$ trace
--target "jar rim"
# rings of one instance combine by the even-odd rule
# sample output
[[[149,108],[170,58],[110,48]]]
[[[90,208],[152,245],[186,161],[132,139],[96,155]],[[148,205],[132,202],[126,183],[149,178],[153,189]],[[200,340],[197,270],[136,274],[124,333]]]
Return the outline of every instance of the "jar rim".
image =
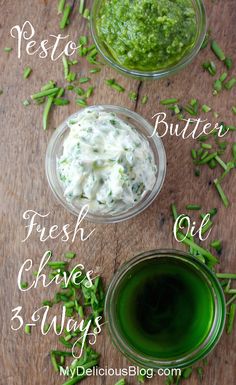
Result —
[[[95,44],[99,52],[103,58],[109,65],[125,75],[145,80],[146,79],[151,79],[153,80],[162,78],[167,77],[179,71],[187,66],[195,57],[198,53],[201,47],[206,35],[207,27],[207,20],[205,6],[203,0],[191,0],[194,5],[199,22],[197,22],[198,29],[195,41],[193,47],[176,63],[172,66],[158,70],[150,71],[144,71],[132,69],[127,68],[116,62],[107,52],[102,46],[99,41],[96,26],[97,15],[97,11],[102,0],[95,0],[93,3],[91,12],[90,25],[91,33]]]
[[[226,310],[225,297],[221,286],[217,278],[211,270],[207,266],[191,255],[180,250],[166,249],[162,249],[158,250],[153,250],[144,252],[137,255],[126,262],[120,267],[114,276],[108,288],[105,301],[105,317],[108,324],[109,333],[114,344],[120,352],[133,362],[141,366],[155,369],[164,368],[184,368],[192,365],[205,357],[211,352],[218,342],[224,329],[226,316]],[[156,359],[156,358],[141,354],[127,344],[119,333],[115,324],[115,317],[113,306],[115,302],[115,291],[122,278],[136,265],[148,259],[161,258],[164,257],[173,257],[177,260],[181,260],[198,267],[206,281],[212,290],[212,295],[214,299],[215,310],[214,319],[212,323],[210,331],[204,341],[193,351],[183,357],[177,359],[169,360]]]

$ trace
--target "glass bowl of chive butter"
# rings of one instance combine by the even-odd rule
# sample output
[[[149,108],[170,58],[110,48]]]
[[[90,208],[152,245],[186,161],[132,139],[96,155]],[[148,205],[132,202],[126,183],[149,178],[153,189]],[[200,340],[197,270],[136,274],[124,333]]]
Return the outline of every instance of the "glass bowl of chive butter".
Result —
[[[191,62],[200,50],[206,34],[206,14],[204,5],[202,0],[136,0],[132,1],[128,0],[94,0],[91,15],[91,30],[93,38],[98,50],[105,61],[112,67],[125,75],[143,79],[158,79],[169,76],[184,68],[187,64]]]
[[[156,370],[160,368],[187,368],[208,355],[216,345],[220,338],[224,329],[226,313],[225,297],[220,284],[214,273],[204,264],[194,257],[181,251],[173,250],[152,250],[138,255],[122,265],[113,278],[107,292],[105,304],[105,315],[110,335],[116,347],[131,361],[139,366]]]

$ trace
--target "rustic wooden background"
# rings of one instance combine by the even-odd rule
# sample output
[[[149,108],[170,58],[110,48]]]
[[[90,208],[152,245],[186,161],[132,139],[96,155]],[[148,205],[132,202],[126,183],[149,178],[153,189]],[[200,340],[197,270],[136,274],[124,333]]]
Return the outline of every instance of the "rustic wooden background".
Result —
[[[167,137],[164,140],[168,161],[167,175],[163,189],[151,207],[134,219],[115,225],[96,225],[96,231],[90,239],[82,244],[78,237],[74,244],[63,244],[60,240],[41,242],[35,233],[25,244],[20,241],[26,236],[22,214],[26,209],[33,209],[41,213],[51,212],[50,218],[42,223],[48,227],[54,224],[61,226],[66,223],[75,224],[76,218],[69,214],[55,200],[47,184],[44,169],[44,161],[47,145],[54,128],[69,115],[78,109],[73,99],[69,106],[55,109],[50,118],[50,126],[47,132],[42,131],[42,106],[23,107],[22,101],[38,89],[51,78],[63,83],[63,73],[61,61],[52,63],[49,58],[42,60],[35,56],[28,57],[23,50],[21,61],[17,59],[16,48],[16,41],[11,38],[9,31],[12,26],[28,20],[35,26],[37,42],[47,38],[50,33],[59,34],[56,0],[28,0],[14,1],[0,0],[1,9],[0,18],[0,87],[5,92],[0,97],[1,147],[1,172],[0,176],[1,186],[1,258],[0,281],[1,306],[0,319],[1,335],[0,384],[15,385],[26,385],[61,384],[64,380],[53,373],[48,353],[52,347],[56,347],[57,337],[52,334],[46,337],[42,337],[39,330],[33,330],[32,335],[28,336],[22,331],[14,332],[10,330],[11,309],[21,304],[27,317],[40,305],[40,301],[48,297],[46,290],[37,289],[24,294],[20,293],[16,284],[17,273],[24,260],[29,257],[34,259],[36,268],[45,250],[52,249],[56,257],[69,250],[75,250],[78,255],[77,261],[85,264],[86,268],[98,268],[107,284],[120,264],[140,251],[156,248],[178,247],[172,236],[172,220],[169,209],[171,202],[175,202],[181,211],[189,203],[201,203],[205,211],[215,206],[219,208],[219,214],[216,219],[211,239],[218,238],[223,239],[223,250],[219,271],[236,271],[236,259],[235,224],[236,203],[235,194],[236,174],[232,173],[223,184],[230,198],[231,206],[227,210],[223,207],[215,190],[209,185],[220,172],[219,168],[211,172],[207,167],[199,179],[194,176],[190,156],[193,141]],[[96,104],[100,103],[121,105],[137,111],[149,120],[160,108],[159,99],[176,96],[185,102],[194,97],[211,106],[221,114],[219,118],[233,124],[233,117],[230,111],[235,102],[235,91],[222,93],[219,97],[212,97],[211,92],[212,78],[201,70],[201,62],[213,56],[208,48],[201,52],[191,65],[178,75],[161,81],[141,83],[135,80],[125,78],[106,67],[97,75],[93,75],[93,83],[97,88],[91,103]],[[235,0],[207,0],[206,4],[210,27],[213,35],[221,44],[226,52],[236,60],[236,5]],[[236,329],[231,337],[224,335],[209,359],[209,364],[206,369],[203,385],[232,384],[235,378],[236,351],[235,347]],[[99,338],[98,348],[102,352],[101,367],[126,367],[129,362],[113,347],[105,331]],[[138,91],[140,97],[136,105],[128,99],[128,93],[119,94],[104,85],[104,79],[114,77],[129,91]],[[71,25],[63,34],[68,33],[75,42],[78,36],[86,32],[86,21],[75,15]],[[84,383],[113,385],[119,378],[87,378]],[[86,76],[88,72],[86,61],[82,60],[76,68],[80,76]],[[22,79],[23,68],[28,65],[33,68],[32,76],[27,80]],[[144,107],[139,100],[146,93],[149,97],[149,103]],[[155,378],[150,384],[163,384],[164,378]],[[2,51],[5,46],[13,47],[13,51],[9,54]],[[87,231],[95,227],[87,222],[83,225]],[[198,383],[197,378],[193,377],[187,383],[194,385]],[[128,379],[129,384],[136,384],[136,379]]]

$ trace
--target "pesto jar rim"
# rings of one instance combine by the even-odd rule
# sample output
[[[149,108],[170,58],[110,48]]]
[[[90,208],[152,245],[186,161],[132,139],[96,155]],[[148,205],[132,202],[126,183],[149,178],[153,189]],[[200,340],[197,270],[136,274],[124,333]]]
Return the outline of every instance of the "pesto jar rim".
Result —
[[[124,75],[142,80],[156,80],[168,77],[180,71],[190,64],[197,55],[201,47],[206,35],[207,27],[207,21],[206,12],[203,0],[190,0],[193,4],[195,10],[197,31],[194,44],[192,48],[178,61],[169,67],[158,70],[148,71],[150,70],[145,71],[137,70],[128,68],[118,63],[107,50],[105,46],[98,35],[96,26],[97,16],[102,0],[94,0],[92,7],[91,13],[90,24],[91,33],[95,44],[98,50],[105,62],[111,66],[111,67]]]
[[[109,285],[105,301],[105,319],[108,324],[108,331],[114,345],[127,359],[141,367],[150,368],[157,370],[161,368],[186,368],[205,358],[216,346],[219,341],[224,329],[226,317],[226,308],[225,297],[221,286],[216,276],[207,266],[191,255],[180,250],[168,249],[160,249],[143,252],[137,255],[126,262],[119,268]],[[119,332],[116,321],[117,319],[115,310],[116,298],[115,296],[120,283],[124,276],[134,267],[138,264],[147,260],[158,258],[164,258],[167,257],[172,257],[176,260],[180,260],[192,265],[200,271],[211,289],[215,307],[214,318],[211,328],[206,338],[201,345],[191,352],[178,359],[169,360],[157,359],[138,352],[127,343]]]

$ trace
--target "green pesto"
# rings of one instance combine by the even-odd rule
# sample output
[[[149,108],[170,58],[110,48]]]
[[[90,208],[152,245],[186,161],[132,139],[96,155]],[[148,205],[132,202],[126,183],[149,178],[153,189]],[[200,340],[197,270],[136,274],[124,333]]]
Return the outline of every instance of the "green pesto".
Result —
[[[129,69],[145,71],[153,71],[172,66],[181,60],[186,53],[190,51],[195,42],[197,29],[196,22],[196,14],[191,0],[102,0],[100,9],[97,20],[97,32],[109,53],[117,63]]]

